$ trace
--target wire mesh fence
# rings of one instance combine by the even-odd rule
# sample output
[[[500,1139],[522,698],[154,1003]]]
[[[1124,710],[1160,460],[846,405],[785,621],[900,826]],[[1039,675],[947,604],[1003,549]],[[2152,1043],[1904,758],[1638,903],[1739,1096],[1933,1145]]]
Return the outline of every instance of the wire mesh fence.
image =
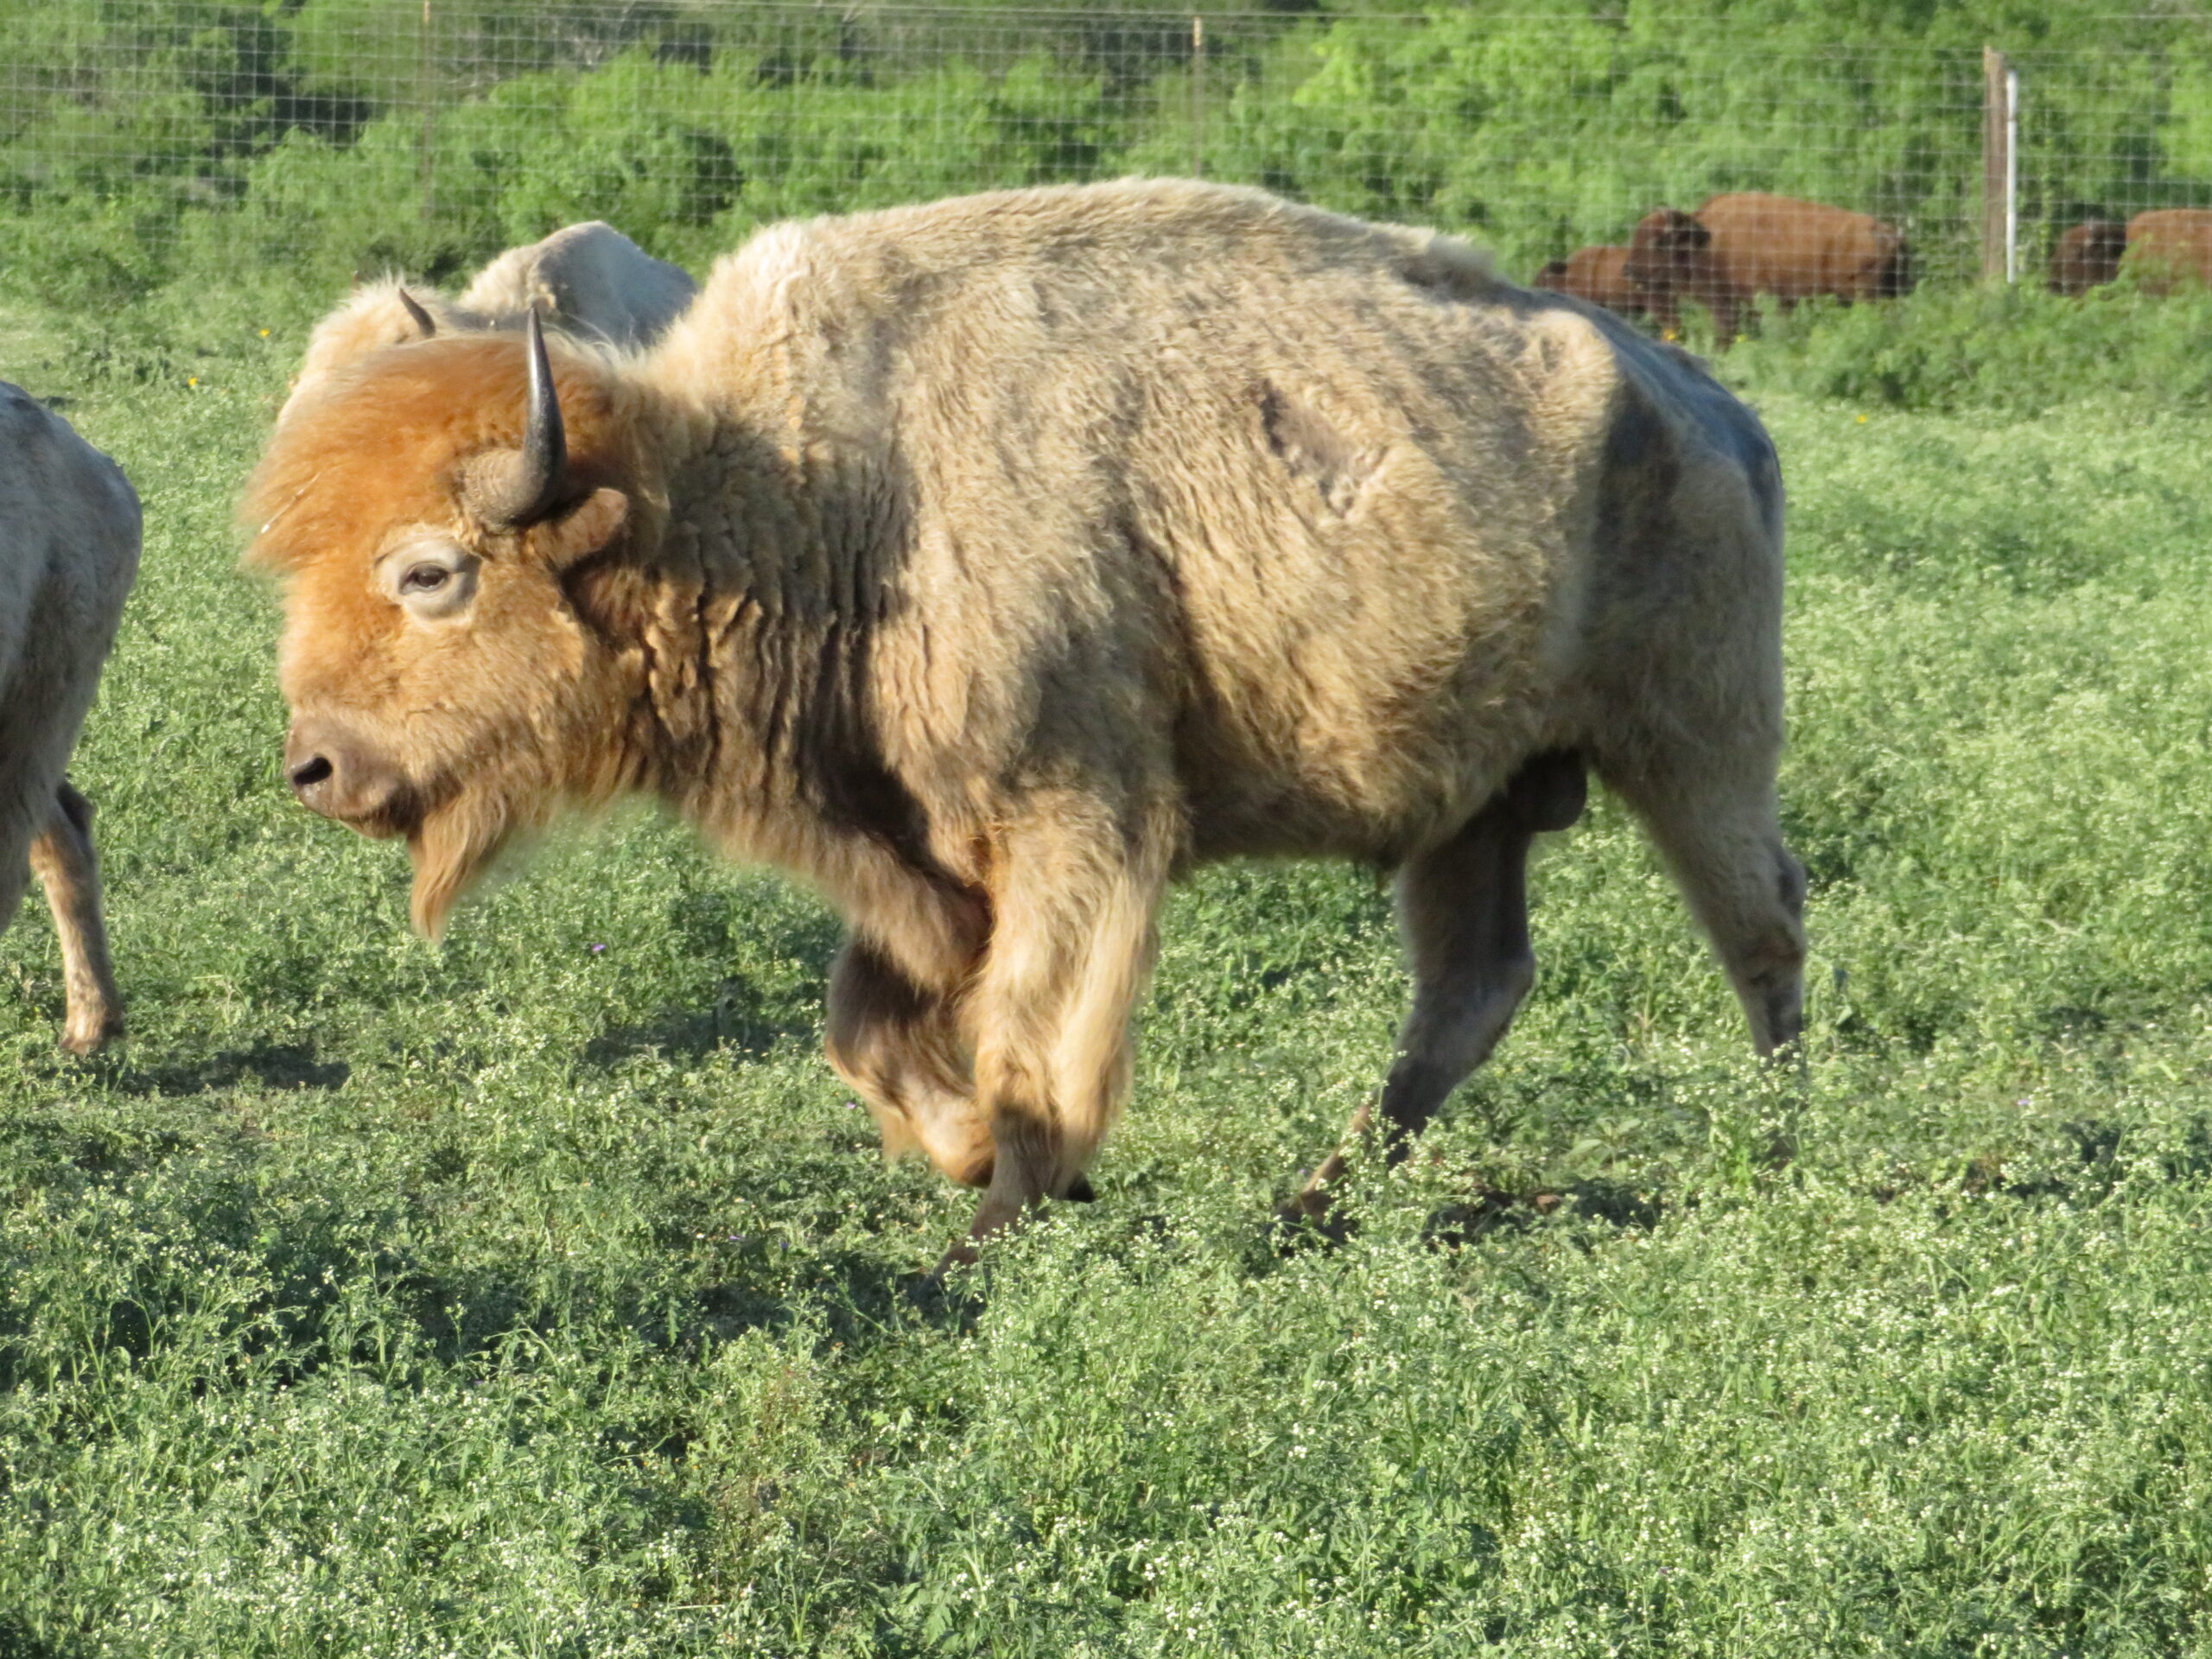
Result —
[[[390,267],[437,278],[567,221],[603,217],[664,256],[700,266],[760,221],[1003,186],[1167,172],[1253,183],[1364,215],[1434,224],[1487,241],[1522,276],[1582,245],[1619,243],[1649,211],[1736,191],[1770,191],[1872,213],[1904,233],[1918,281],[1963,281],[2012,262],[2021,280],[2041,280],[2073,226],[2155,210],[2212,207],[2212,29],[2177,18],[2113,19],[2090,45],[2012,53],[2012,98],[1979,46],[1752,37],[1726,18],[1502,16],[1478,10],[1389,16],[705,3],[694,0],[306,0],[276,8],[209,0],[46,0],[0,11],[0,257],[68,285],[105,272],[119,285],[260,264],[332,276]]]

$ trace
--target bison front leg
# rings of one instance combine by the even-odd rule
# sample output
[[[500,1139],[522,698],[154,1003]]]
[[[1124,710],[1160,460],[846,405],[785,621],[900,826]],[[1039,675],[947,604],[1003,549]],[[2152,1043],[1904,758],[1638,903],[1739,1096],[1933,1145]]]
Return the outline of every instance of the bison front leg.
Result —
[[[978,1241],[1010,1224],[1047,1197],[1088,1197],[1085,1168],[1126,1094],[1130,1075],[1128,1021],[1154,957],[1155,918],[1176,842],[1173,811],[1137,815],[1137,823],[1094,800],[1062,797],[1002,833],[993,852],[993,929],[973,994],[977,1103],[994,1143],[991,1176],[969,1236]],[[955,1249],[946,1262],[972,1259],[972,1249]]]
[[[122,1004],[109,954],[102,914],[98,862],[91,836],[92,807],[66,779],[60,785],[45,826],[30,844],[30,864],[45,889],[63,954],[67,1001],[63,1046],[76,1053],[87,1054],[123,1030]]]
[[[991,1179],[994,1147],[988,1122],[975,1100],[972,1054],[956,1020],[952,995],[920,987],[874,945],[858,938],[848,942],[833,969],[828,995],[828,1052],[833,1066],[865,1103],[878,1122],[887,1159],[918,1148],[944,1174],[965,1185],[985,1186]]]
[[[1576,754],[1557,751],[1529,760],[1483,811],[1444,844],[1408,861],[1400,874],[1397,899],[1414,983],[1412,1005],[1378,1108],[1386,1159],[1395,1165],[1455,1089],[1490,1055],[1534,982],[1535,962],[1529,930],[1525,866],[1535,834],[1568,828],[1579,817],[1587,798],[1583,765]],[[1340,1147],[1314,1172],[1289,1213],[1312,1221],[1325,1216],[1349,1152]],[[1374,1130],[1378,1112],[1370,1105],[1355,1115],[1350,1137],[1356,1143]]]

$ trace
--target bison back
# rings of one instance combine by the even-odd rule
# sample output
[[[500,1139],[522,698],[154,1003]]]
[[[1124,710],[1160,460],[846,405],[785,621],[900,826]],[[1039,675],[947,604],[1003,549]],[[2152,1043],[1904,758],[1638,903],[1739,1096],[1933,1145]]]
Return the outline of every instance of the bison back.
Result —
[[[1599,245],[1580,248],[1568,257],[1560,289],[1622,315],[1639,318],[1647,313],[1647,297],[1642,284],[1630,278],[1626,270],[1630,251],[1626,245]]]
[[[1714,196],[1700,207],[1695,216],[1712,233],[1711,250],[1731,286],[1745,294],[1767,294],[1789,302],[1827,294],[1848,301],[1869,300],[1903,292],[1910,284],[1903,238],[1896,228],[1872,216],[1814,202],[1761,193],[1737,193]]]
[[[1336,851],[1391,860],[1465,818],[1533,751],[1575,743],[1590,721],[1591,594],[1608,594],[1605,652],[1621,657],[1644,588],[1713,592],[1688,567],[1719,563],[1742,585],[1739,535],[1623,545],[1599,536],[1599,499],[1608,472],[1633,467],[1670,520],[1736,524],[1758,514],[1738,455],[1758,423],[1698,370],[1618,324],[1501,282],[1476,251],[1428,232],[1362,224],[1244,189],[1136,181],[991,196],[770,230],[724,264],[643,372],[694,387],[702,402],[746,397],[745,423],[852,490],[825,514],[824,537],[891,551],[861,588],[893,595],[870,644],[887,730],[960,734],[962,764],[1029,766],[1024,746],[1125,755],[1164,745],[1203,856],[1233,851]]]
[[[2139,273],[2139,281],[2147,291],[2163,293],[2184,285],[2212,283],[2212,209],[2180,208],[2147,211],[2129,220],[2122,269]]]
[[[646,253],[627,237],[601,220],[566,226],[536,243],[509,250],[484,269],[461,297],[461,308],[494,316],[518,316],[537,304],[572,334],[599,338],[623,350],[639,349],[656,340],[693,301],[698,287],[687,272]]]

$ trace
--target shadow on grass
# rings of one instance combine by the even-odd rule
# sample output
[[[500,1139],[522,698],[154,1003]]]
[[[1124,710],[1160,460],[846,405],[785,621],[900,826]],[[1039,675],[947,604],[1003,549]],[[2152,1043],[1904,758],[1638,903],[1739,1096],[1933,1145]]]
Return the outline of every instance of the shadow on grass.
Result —
[[[379,1266],[388,1300],[410,1320],[424,1343],[424,1355],[442,1368],[529,1369],[546,1348],[564,1346],[560,1332],[620,1328],[648,1351],[685,1363],[698,1361],[719,1345],[757,1333],[779,1338],[804,1321],[819,1321],[825,1339],[849,1350],[861,1350],[900,1330],[921,1326],[960,1335],[973,1331],[986,1303],[988,1286],[969,1276],[948,1286],[925,1279],[919,1262],[906,1265],[855,1251],[813,1252],[787,1266],[772,1261],[772,1247],[724,1268],[725,1276],[683,1286],[621,1287],[563,1294],[525,1273],[479,1271],[457,1274],[412,1271],[388,1256]],[[366,1362],[376,1351],[372,1334],[363,1333],[347,1354],[327,1350],[324,1357]]]
[[[234,1241],[234,1265],[258,1281],[257,1294],[237,1297],[212,1327],[192,1300],[193,1284],[155,1262],[140,1264],[120,1295],[106,1290],[83,1309],[88,1319],[65,1357],[48,1352],[35,1366],[20,1350],[25,1326],[0,1312],[0,1391],[97,1354],[115,1353],[139,1361],[166,1352],[170,1368],[198,1372],[201,1386],[220,1386],[243,1361],[267,1384],[286,1388],[331,1370],[366,1370],[398,1389],[432,1386],[441,1376],[527,1374],[582,1355],[628,1346],[681,1367],[704,1362],[721,1345],[759,1333],[780,1341],[798,1326],[817,1327],[829,1344],[855,1352],[926,1329],[956,1336],[972,1332],[987,1302],[988,1287],[978,1277],[934,1285],[913,1265],[852,1251],[815,1253],[784,1264],[764,1257],[719,1266],[726,1276],[690,1283],[548,1275],[538,1263],[473,1268],[424,1260],[404,1248],[367,1250],[313,1236],[295,1240]]]
[[[56,1659],[63,1649],[54,1642],[35,1636],[27,1625],[13,1616],[0,1614],[0,1659]]]
[[[312,1049],[298,1045],[259,1045],[251,1049],[224,1051],[210,1056],[140,1067],[121,1061],[92,1061],[95,1069],[108,1073],[105,1080],[116,1093],[177,1097],[232,1089],[251,1080],[276,1090],[335,1090],[348,1082],[353,1068],[346,1061],[320,1059]]]
[[[1430,1249],[1451,1250],[1470,1247],[1494,1235],[1518,1233],[1548,1219],[1593,1221],[1609,1225],[1616,1231],[1649,1231],[1657,1226],[1670,1207],[1666,1193],[1640,1190],[1620,1183],[1591,1180],[1519,1193],[1478,1185],[1466,1198],[1443,1205],[1428,1213],[1422,1228],[1421,1239]],[[1335,1211],[1319,1219],[1296,1216],[1281,1209],[1261,1236],[1266,1249],[1250,1259],[1256,1273],[1267,1271],[1268,1261],[1313,1249],[1332,1249],[1343,1244],[1360,1228],[1357,1215]]]
[[[1424,1237],[1432,1246],[1448,1249],[1469,1245],[1497,1231],[1523,1230],[1536,1220],[1558,1214],[1607,1224],[1618,1230],[1651,1230],[1665,1214],[1662,1197],[1611,1182],[1585,1180],[1559,1190],[1519,1194],[1485,1189],[1469,1200],[1446,1205],[1430,1215],[1424,1227]]]
[[[587,1064],[611,1067],[640,1055],[657,1054],[672,1060],[698,1062],[723,1049],[746,1059],[765,1058],[787,1039],[810,1044],[820,1034],[821,1015],[818,1007],[779,1011],[766,1007],[756,992],[741,980],[726,981],[711,1004],[665,1007],[646,1020],[609,1027],[586,1044],[582,1055]]]

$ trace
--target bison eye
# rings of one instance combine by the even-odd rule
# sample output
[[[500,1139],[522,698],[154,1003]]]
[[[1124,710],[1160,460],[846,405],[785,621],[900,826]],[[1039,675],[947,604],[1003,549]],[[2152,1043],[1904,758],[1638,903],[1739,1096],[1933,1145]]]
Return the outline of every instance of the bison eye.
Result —
[[[476,588],[478,559],[462,548],[427,538],[400,548],[378,563],[375,582],[385,596],[404,607],[415,619],[423,621],[442,621],[460,616],[468,608]]]

